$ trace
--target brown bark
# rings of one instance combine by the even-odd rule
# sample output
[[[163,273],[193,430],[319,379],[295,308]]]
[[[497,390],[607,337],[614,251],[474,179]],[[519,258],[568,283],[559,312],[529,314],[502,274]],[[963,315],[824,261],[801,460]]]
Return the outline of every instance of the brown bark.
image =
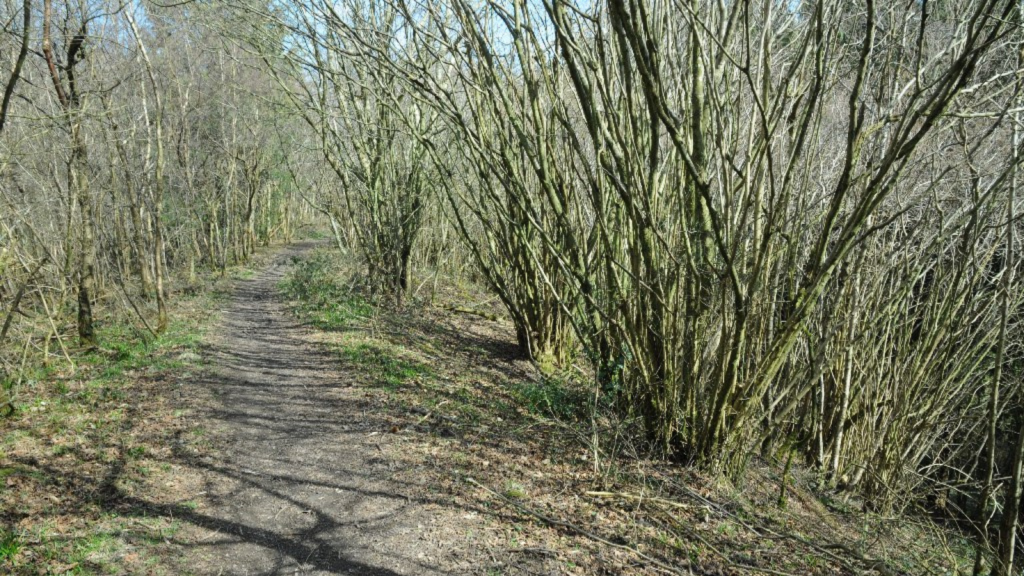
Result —
[[[23,7],[23,26],[19,52],[15,64],[5,88],[2,103],[0,103],[0,134],[4,130],[9,112],[10,103],[22,69],[27,56],[30,41],[31,21],[31,0],[24,0]]]
[[[71,155],[68,168],[69,192],[75,196],[81,210],[81,227],[80,232],[81,250],[78,273],[78,306],[77,325],[80,344],[87,347],[95,346],[96,340],[93,322],[92,301],[96,280],[95,221],[88,175],[88,160],[87,147],[82,132],[81,101],[74,70],[84,57],[82,48],[88,34],[85,22],[69,44],[65,69],[67,76],[67,91],[65,89],[53,55],[51,35],[52,0],[44,0],[43,43],[43,52],[58,99],[66,115],[71,135]]]

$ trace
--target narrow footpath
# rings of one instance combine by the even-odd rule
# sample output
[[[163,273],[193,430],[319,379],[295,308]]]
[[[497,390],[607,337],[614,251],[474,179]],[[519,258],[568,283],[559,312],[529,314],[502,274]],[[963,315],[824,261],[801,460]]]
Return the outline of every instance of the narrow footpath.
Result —
[[[398,449],[371,404],[336,357],[315,344],[310,329],[301,325],[282,300],[277,287],[295,258],[315,245],[308,243],[287,247],[273,256],[270,265],[250,279],[240,281],[213,331],[206,361],[210,364],[205,383],[218,399],[205,417],[216,456],[204,458],[205,491],[195,516],[207,519],[195,529],[188,568],[198,574],[231,575],[310,574],[350,574],[381,575],[477,573],[472,533],[480,528],[465,511],[430,496],[429,474],[417,475],[388,456]]]

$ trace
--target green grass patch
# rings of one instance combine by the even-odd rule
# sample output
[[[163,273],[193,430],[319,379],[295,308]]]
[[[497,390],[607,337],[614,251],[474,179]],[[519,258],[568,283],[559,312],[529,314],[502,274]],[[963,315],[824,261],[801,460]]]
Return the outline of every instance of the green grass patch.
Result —
[[[370,373],[389,389],[396,389],[413,380],[432,377],[432,372],[427,365],[397,356],[384,347],[363,342],[352,346],[346,346],[341,349],[341,355],[347,362],[357,365]]]
[[[538,382],[529,381],[513,383],[511,389],[512,394],[532,413],[572,422],[584,419],[587,413],[587,409],[591,400],[590,393],[582,387],[568,381],[551,377],[544,377]]]
[[[10,531],[0,529],[0,564],[13,559],[21,549],[22,545],[17,533]]]
[[[363,297],[344,283],[342,270],[336,258],[327,251],[317,251],[308,258],[294,261],[295,266],[281,286],[282,290],[290,297],[299,302],[299,308],[316,327],[325,330],[339,330],[370,317],[374,311],[374,307]]]
[[[112,561],[116,561],[116,553],[120,547],[120,541],[111,534],[106,532],[99,532],[77,542],[69,559],[73,565],[80,569],[84,563],[100,569],[95,572],[117,573],[112,571],[116,568]],[[83,571],[81,573],[89,573]]]
[[[243,268],[235,268],[230,271],[230,277],[234,279],[246,280],[251,279],[255,276],[256,272],[250,268]]]

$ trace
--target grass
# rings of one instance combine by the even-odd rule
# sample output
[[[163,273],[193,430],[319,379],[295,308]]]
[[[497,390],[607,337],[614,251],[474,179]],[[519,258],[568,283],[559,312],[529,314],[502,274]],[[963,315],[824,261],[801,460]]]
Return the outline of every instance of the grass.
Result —
[[[367,298],[344,282],[343,268],[331,252],[320,249],[307,258],[294,261],[293,270],[279,287],[296,303],[296,310],[309,323],[321,330],[332,332],[352,332],[372,319],[379,311]],[[418,360],[407,350],[381,339],[357,337],[353,336],[337,346],[337,352],[346,364],[355,367],[389,392],[393,392],[410,383],[422,383],[434,376],[428,364]]]
[[[4,530],[0,530],[0,563],[12,560],[18,553],[22,546],[19,537],[14,531]]]
[[[370,371],[374,378],[378,379],[386,389],[395,390],[403,385],[415,380],[420,380],[431,377],[432,373],[427,365],[397,356],[395,351],[379,344],[361,342],[357,344],[341,347],[341,355],[345,361],[364,370]]]
[[[511,390],[525,408],[534,414],[551,417],[568,422],[579,422],[586,417],[591,398],[591,394],[583,387],[567,380],[551,377],[543,376],[537,381],[529,381],[513,383]]]
[[[190,405],[175,391],[176,379],[202,369],[201,340],[228,281],[219,281],[202,291],[173,298],[168,330],[156,338],[136,325],[137,319],[129,315],[101,317],[97,324],[98,347],[92,351],[70,350],[75,367],[62,360],[29,362],[17,378],[8,377],[2,384],[7,396],[13,398],[14,411],[3,423],[0,433],[0,573],[21,576],[40,574],[94,575],[131,573],[174,574],[180,570],[167,564],[173,558],[168,541],[181,527],[177,520],[122,506],[121,500],[136,497],[155,502],[186,502],[193,493],[179,494],[183,480],[176,450],[200,452],[201,435],[187,433],[196,427],[189,421]],[[242,279],[251,273],[234,269],[230,277]]]
[[[298,303],[299,309],[313,325],[322,330],[337,331],[369,318],[374,313],[374,308],[362,295],[345,285],[341,279],[341,270],[335,258],[327,251],[320,250],[315,252],[308,258],[296,261],[294,269],[281,286],[284,292]]]
[[[175,522],[162,526],[151,527],[139,521],[128,521],[113,515],[105,515],[91,533],[82,537],[70,539],[64,536],[53,523],[35,528],[32,537],[41,543],[34,548],[33,564],[38,568],[45,568],[43,573],[80,576],[110,574],[124,574],[127,567],[138,567],[140,572],[156,574],[164,573],[155,558],[146,556],[145,548],[161,545],[178,533],[180,525]],[[16,571],[33,567],[10,561],[17,558],[17,551],[7,558],[9,566]]]

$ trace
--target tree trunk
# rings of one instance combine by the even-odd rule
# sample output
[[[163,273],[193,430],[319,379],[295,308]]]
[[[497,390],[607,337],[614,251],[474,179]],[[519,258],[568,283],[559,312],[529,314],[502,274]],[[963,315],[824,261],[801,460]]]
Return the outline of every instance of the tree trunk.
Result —
[[[87,173],[87,150],[81,134],[81,121],[77,114],[72,120],[72,156],[69,171],[69,183],[76,194],[81,213],[81,250],[78,277],[78,308],[77,325],[80,344],[85,347],[93,347],[97,344],[93,322],[92,299],[94,295],[96,279],[95,219]]]

